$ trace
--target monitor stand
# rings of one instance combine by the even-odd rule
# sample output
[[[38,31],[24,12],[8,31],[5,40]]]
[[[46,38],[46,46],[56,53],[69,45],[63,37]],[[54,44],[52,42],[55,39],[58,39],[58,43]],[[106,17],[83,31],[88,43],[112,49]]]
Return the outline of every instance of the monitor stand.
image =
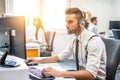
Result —
[[[16,67],[21,65],[16,62],[17,61],[8,60],[10,61],[6,61],[6,58],[8,54],[8,52],[3,52],[3,56],[2,54],[0,61],[0,65],[4,67]]]
[[[0,65],[5,65],[5,61],[8,54],[8,52],[3,52],[3,56],[2,54],[0,61]]]

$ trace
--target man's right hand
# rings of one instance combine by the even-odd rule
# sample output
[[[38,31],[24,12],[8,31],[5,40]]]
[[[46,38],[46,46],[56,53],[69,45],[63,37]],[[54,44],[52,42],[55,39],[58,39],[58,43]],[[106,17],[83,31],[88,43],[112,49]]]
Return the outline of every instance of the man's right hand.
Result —
[[[30,59],[25,60],[26,63],[33,64],[38,64],[38,60],[32,58]]]

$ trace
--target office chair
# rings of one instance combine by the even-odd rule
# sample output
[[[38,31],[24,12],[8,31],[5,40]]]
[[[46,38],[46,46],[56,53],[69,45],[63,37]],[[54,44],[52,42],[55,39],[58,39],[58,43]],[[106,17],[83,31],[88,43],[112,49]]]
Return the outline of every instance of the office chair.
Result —
[[[106,75],[107,73],[106,80],[115,80],[115,76],[118,64],[120,60],[120,40],[109,39],[103,38],[102,39],[104,43],[105,43],[107,55],[107,60],[106,73],[107,71]]]
[[[120,29],[112,29],[113,34],[115,39],[120,39]]]
[[[51,56],[53,49],[54,37],[55,39],[56,32],[48,31],[47,33],[46,31],[45,37],[46,35],[46,39],[47,45],[41,45],[40,48],[40,57],[44,57]]]

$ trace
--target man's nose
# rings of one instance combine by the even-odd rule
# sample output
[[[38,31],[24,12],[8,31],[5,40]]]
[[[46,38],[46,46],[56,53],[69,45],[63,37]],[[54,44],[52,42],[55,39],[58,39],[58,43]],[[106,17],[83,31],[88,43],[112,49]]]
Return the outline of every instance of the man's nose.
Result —
[[[69,26],[66,26],[67,29],[69,29]]]

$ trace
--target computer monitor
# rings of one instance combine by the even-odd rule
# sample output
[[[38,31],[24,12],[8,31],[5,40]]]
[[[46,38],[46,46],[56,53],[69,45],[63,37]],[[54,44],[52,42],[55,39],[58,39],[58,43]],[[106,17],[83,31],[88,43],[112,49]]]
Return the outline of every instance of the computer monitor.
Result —
[[[112,29],[113,35],[115,39],[120,39],[120,29]]]
[[[26,52],[25,37],[25,17],[23,16],[8,16],[10,17],[0,18],[0,49],[2,48],[6,48],[4,47],[8,48],[9,54],[14,55],[21,58],[26,59]]]
[[[109,29],[120,29],[120,21],[110,21],[109,24]]]

